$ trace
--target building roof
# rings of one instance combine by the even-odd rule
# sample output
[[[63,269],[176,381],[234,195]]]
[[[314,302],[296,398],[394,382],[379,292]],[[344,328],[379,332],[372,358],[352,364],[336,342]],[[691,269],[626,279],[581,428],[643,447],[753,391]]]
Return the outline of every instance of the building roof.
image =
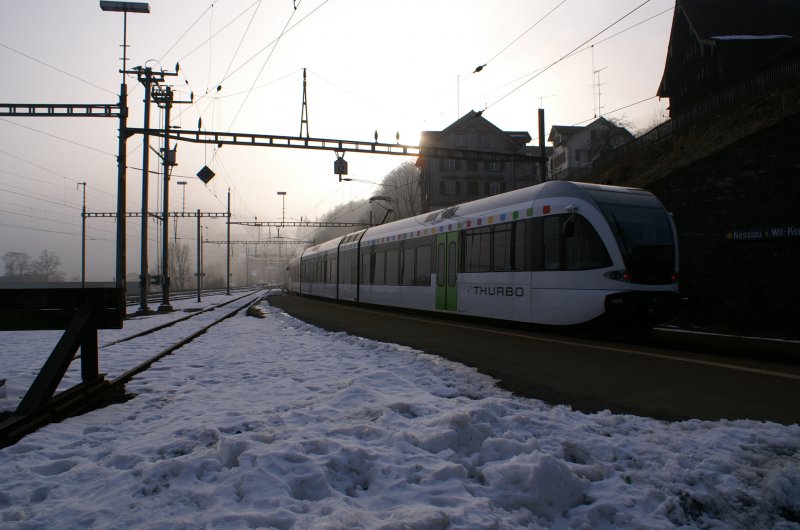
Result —
[[[470,111],[441,131],[423,131],[421,134],[421,143],[429,143],[424,140],[449,136],[460,130],[464,129],[470,121],[479,120],[488,128],[495,131],[498,134],[508,137],[516,143],[520,144],[520,147],[531,141],[531,137],[529,133],[525,131],[503,131],[488,120],[482,116],[482,112],[477,112],[470,110]]]
[[[748,54],[744,64],[730,65],[729,79],[742,78],[779,61],[800,54],[800,2],[796,0],[676,0],[669,45],[669,51],[674,50],[677,42],[691,40],[707,45],[731,50],[731,55],[744,57],[744,51]],[[676,89],[680,89],[680,80],[676,86],[676,78],[695,79],[691,73],[687,73],[682,57],[673,57],[673,53],[668,53],[664,70],[657,94],[662,97],[671,97]]]
[[[553,125],[548,136],[548,141],[554,144],[559,143],[565,141],[569,138],[583,129],[583,127],[575,126]],[[558,134],[558,142],[555,139]]]
[[[687,18],[693,31],[699,39],[714,39],[719,37],[742,36],[768,36],[790,38],[800,38],[800,3],[796,0],[676,0],[675,17],[681,15]]]
[[[618,125],[601,116],[585,126],[573,126],[553,125],[547,140],[556,145],[568,141],[570,137],[581,131],[588,129],[594,129],[602,126],[604,129],[614,131],[614,135],[619,134],[633,138],[633,134],[624,127]],[[555,141],[556,135],[559,136],[558,141]]]

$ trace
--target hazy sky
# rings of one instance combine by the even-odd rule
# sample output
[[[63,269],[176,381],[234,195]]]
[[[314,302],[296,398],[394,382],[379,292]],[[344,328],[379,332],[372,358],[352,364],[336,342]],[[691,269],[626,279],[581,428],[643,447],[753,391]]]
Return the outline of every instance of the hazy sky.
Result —
[[[486,109],[484,116],[503,130],[527,130],[538,143],[536,108],[545,107],[547,126],[586,124],[598,113],[598,78],[602,114],[630,121],[635,130],[647,129],[665,114],[668,102],[655,98],[665,59],[675,0],[294,0],[150,0],[151,13],[128,15],[128,68],[140,65],[173,71],[179,61],[180,76],[167,78],[184,101],[194,92],[194,103],[174,106],[172,125],[194,130],[201,116],[204,129],[295,136],[300,132],[303,68],[307,68],[309,133],[313,137],[369,141],[377,129],[380,139],[416,145],[421,130],[440,130],[470,110]],[[0,118],[0,255],[18,250],[35,256],[45,247],[59,254],[68,277],[80,274],[81,194],[77,182],[87,182],[87,211],[115,212],[117,120],[96,118]],[[100,11],[98,0],[0,0],[0,66],[4,70],[0,93],[1,103],[116,103],[119,94],[123,15]],[[286,219],[314,219],[341,203],[373,195],[377,186],[364,182],[339,183],[333,171],[334,153],[306,150],[180,144],[170,189],[172,211],[182,208],[182,190],[175,181],[185,180],[186,210],[224,211],[227,188],[231,188],[234,220],[281,220],[281,202],[276,191],[286,191]],[[87,219],[87,279],[110,280],[114,273],[114,219]],[[351,154],[346,155],[352,179],[375,182],[406,159],[401,157]],[[128,210],[141,211],[142,140],[137,135],[128,141]],[[143,126],[143,86],[133,77],[127,78],[131,127]],[[128,271],[139,271],[139,219],[128,219]],[[218,174],[206,188],[194,175],[206,163]],[[159,177],[151,176],[150,209],[160,209]],[[194,219],[179,223],[179,238],[194,239]],[[205,220],[214,239],[225,236],[222,220]],[[156,228],[152,222],[150,256],[155,262]],[[256,237],[256,232],[234,229],[234,238]],[[161,113],[154,107],[150,125],[161,123]],[[151,170],[159,170],[158,158],[151,155]]]

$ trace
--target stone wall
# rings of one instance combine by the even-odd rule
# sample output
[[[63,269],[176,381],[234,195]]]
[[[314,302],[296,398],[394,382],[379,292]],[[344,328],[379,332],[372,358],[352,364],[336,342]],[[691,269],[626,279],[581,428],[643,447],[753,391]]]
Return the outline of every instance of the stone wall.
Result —
[[[730,144],[715,153],[673,170],[663,177],[644,184],[645,188],[656,194],[674,215],[680,242],[681,290],[689,301],[679,323],[715,330],[784,337],[800,338],[800,236],[787,234],[783,238],[762,237],[761,229],[800,225],[800,115],[787,117],[757,132]],[[718,128],[710,124],[708,130]]]

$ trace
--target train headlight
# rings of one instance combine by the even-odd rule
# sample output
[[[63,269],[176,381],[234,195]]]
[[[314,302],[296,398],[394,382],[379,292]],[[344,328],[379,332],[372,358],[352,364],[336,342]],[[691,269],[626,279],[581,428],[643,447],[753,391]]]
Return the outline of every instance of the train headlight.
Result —
[[[626,270],[617,270],[613,271],[605,272],[605,276],[610,279],[617,281],[630,282],[632,277],[630,273]]]

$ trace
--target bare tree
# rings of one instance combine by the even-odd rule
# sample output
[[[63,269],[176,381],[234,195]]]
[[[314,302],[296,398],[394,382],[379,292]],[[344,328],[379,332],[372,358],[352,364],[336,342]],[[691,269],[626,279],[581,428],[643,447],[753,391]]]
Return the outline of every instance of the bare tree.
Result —
[[[635,138],[629,129],[633,123],[623,117],[619,118],[611,117],[613,118],[602,118],[598,121],[603,120],[603,127],[598,127],[591,131],[591,143],[589,149],[589,155],[591,160],[595,160],[607,156],[615,149]]]
[[[170,281],[174,289],[179,290],[183,290],[186,286],[186,280],[188,275],[190,252],[189,245],[185,243],[178,243],[170,246],[170,252],[169,269],[171,273]]]
[[[365,207],[368,202],[361,200],[356,200],[337,207],[323,215],[320,221],[325,222],[331,222],[364,223],[364,227],[368,226],[369,209]],[[339,228],[332,227],[316,229],[311,235],[311,238],[318,243],[359,230],[359,227],[343,227]]]
[[[49,250],[45,249],[40,252],[39,257],[32,262],[31,271],[35,274],[46,277],[47,281],[60,281],[63,277],[63,273],[57,269],[61,266],[59,255]]]
[[[412,160],[403,163],[385,176],[381,184],[380,196],[390,197],[392,205],[392,213],[389,220],[403,219],[421,213],[421,192],[419,184],[420,171]],[[380,219],[383,215],[383,210],[380,210]],[[378,210],[373,211],[378,215]]]
[[[23,252],[15,252],[8,252],[3,255],[3,259],[6,273],[7,276],[21,276],[28,273],[31,267],[31,259],[29,255]]]

